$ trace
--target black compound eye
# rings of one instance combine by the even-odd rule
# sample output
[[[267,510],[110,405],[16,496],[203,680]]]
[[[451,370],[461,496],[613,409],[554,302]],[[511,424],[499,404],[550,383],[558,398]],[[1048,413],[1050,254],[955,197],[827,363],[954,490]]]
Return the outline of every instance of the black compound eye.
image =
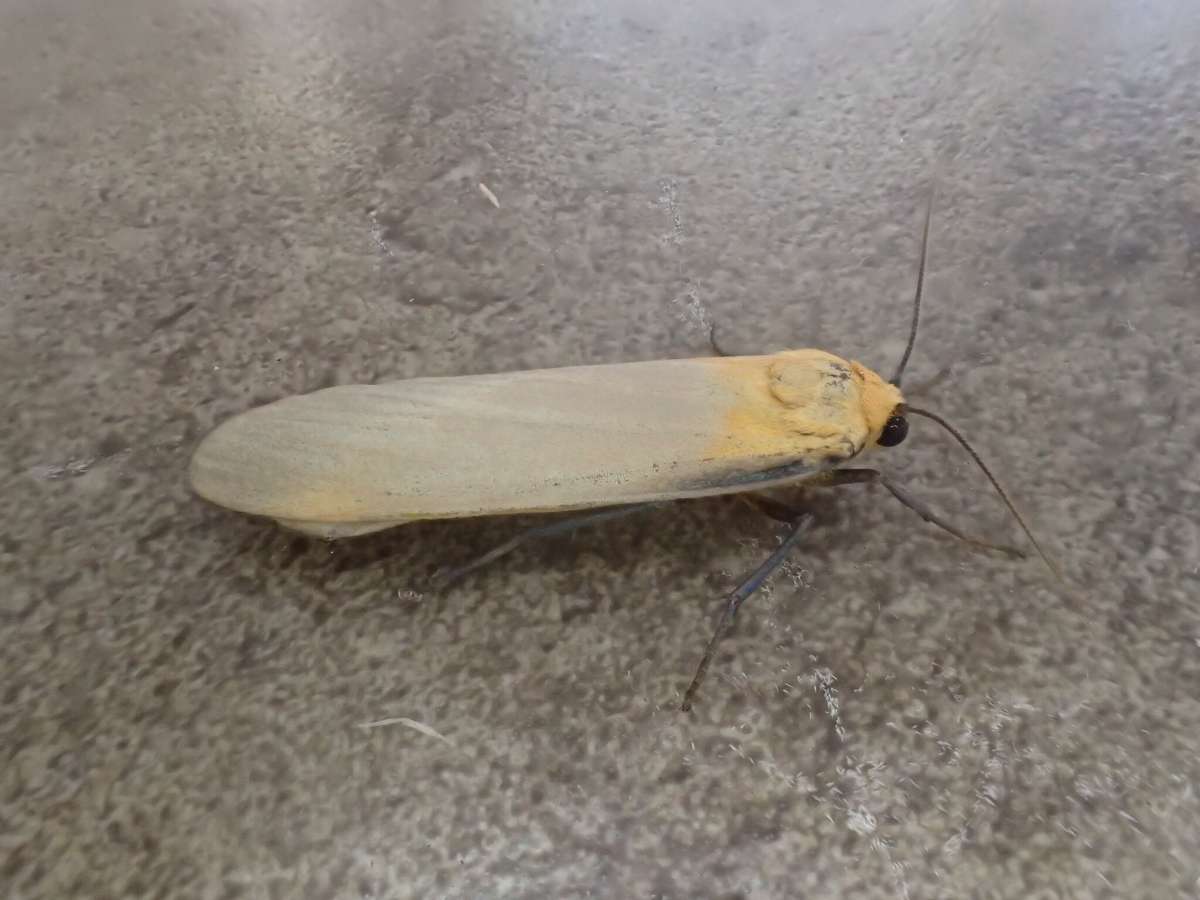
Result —
[[[899,415],[893,415],[887,421],[877,442],[880,446],[888,447],[896,446],[905,440],[908,432],[908,423],[906,417]]]

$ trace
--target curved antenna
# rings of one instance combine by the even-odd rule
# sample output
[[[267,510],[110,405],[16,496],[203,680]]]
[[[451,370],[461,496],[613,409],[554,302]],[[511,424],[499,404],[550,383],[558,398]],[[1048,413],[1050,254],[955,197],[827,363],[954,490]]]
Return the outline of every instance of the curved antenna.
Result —
[[[967,451],[991,483],[1020,526],[1040,557],[1058,581],[1065,584],[1065,581],[1059,569],[1039,544],[1023,518],[1003,488],[975,450],[967,441],[964,436],[942,417],[930,411],[906,405],[905,412],[915,414],[935,421],[954,437],[959,444]]]
[[[907,344],[903,355],[893,376],[890,380],[893,385],[899,387],[904,370],[908,362],[914,346],[918,331],[921,303],[927,258],[927,251],[932,209],[934,197],[934,187],[931,183],[924,222],[920,252],[918,273],[910,332]]]

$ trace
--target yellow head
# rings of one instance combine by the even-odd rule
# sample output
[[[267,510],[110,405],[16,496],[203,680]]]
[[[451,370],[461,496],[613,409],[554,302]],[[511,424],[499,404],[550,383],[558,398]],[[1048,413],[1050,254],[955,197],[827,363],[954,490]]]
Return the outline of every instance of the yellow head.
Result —
[[[777,427],[793,436],[799,454],[845,461],[872,445],[894,446],[904,439],[907,429],[903,396],[896,386],[885,381],[876,373],[860,364],[820,350],[804,349],[779,352],[772,356],[768,368],[768,388],[779,417]]]

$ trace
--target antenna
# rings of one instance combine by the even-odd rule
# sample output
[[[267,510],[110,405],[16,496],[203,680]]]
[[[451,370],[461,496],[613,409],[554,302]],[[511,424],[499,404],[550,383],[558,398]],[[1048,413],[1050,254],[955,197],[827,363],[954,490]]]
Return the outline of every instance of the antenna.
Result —
[[[1032,532],[1006,492],[975,450],[968,442],[963,435],[939,415],[930,411],[906,405],[905,411],[935,421],[954,437],[959,444],[967,451],[986,476],[1012,514],[1043,561],[1058,581],[1065,584],[1062,574],[1037,541]]]
[[[908,362],[914,346],[918,331],[921,303],[926,266],[928,241],[935,189],[931,183],[924,222],[920,252],[919,264],[910,333],[904,353],[891,380],[892,384],[899,387],[904,370]]]

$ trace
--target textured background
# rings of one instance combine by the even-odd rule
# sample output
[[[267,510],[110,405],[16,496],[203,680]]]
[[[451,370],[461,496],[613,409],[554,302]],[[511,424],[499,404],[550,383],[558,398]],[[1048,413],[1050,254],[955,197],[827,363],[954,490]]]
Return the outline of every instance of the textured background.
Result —
[[[0,0],[0,628],[0,878],[11,898],[798,897],[1195,897],[1200,891],[1200,525],[1200,11],[1192,0],[1115,3],[912,0],[885,3],[394,0],[211,2]],[[297,538],[191,498],[183,478],[190,449],[214,423],[253,404],[332,383],[703,354],[708,320],[741,352],[817,345],[889,371],[904,343],[923,196],[936,165],[939,183],[925,326],[911,370],[913,383],[952,363],[952,375],[925,399],[971,434],[1060,559],[1078,594],[1066,603],[1038,565],[980,557],[931,530],[881,492],[863,486],[813,498],[819,523],[786,572],[745,610],[692,717],[676,712],[725,590],[773,547],[779,530],[730,499],[695,502],[523,550],[442,596],[422,592],[425,576],[509,536],[521,521],[426,524],[332,546]],[[1011,538],[1015,531],[979,475],[945,436],[921,420],[885,465],[914,491],[975,531]],[[362,730],[359,722],[411,717],[453,743],[398,725]]]

